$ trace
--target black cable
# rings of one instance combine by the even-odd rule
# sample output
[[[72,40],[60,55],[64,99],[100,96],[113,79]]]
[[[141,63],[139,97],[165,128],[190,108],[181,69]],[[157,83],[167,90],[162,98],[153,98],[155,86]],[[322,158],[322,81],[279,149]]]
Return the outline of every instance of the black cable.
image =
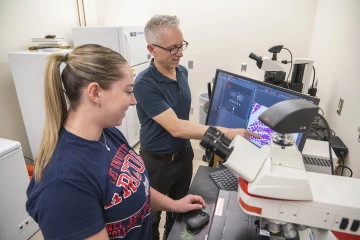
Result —
[[[312,67],[314,72],[312,86],[312,90],[314,87],[315,73],[316,73],[315,71],[315,67],[314,66]]]
[[[350,172],[350,176],[348,177],[352,177],[353,173],[352,169],[351,171],[351,168],[348,167],[343,165],[338,165],[338,167],[340,167],[344,169],[345,168],[349,170]]]
[[[211,89],[211,84],[212,83],[208,82],[207,86],[208,90],[207,88],[208,92],[208,98],[211,99],[212,92]]]
[[[319,139],[323,141],[324,139],[318,132],[319,130],[324,131],[324,129],[320,124],[319,126],[319,122],[321,118],[317,116],[316,115],[312,124],[311,123],[310,132],[311,132],[315,133],[318,137],[317,138],[318,141]],[[320,112],[321,110],[321,115],[324,116],[324,111],[319,107]]]
[[[287,79],[287,85],[289,89],[288,83],[289,77],[292,70],[293,60],[292,54],[290,50],[286,48],[282,48],[285,49],[288,51],[289,51],[291,58],[291,65]]]
[[[318,140],[319,138],[322,142],[324,139],[323,138],[318,132],[311,128],[310,131],[314,133],[318,136]]]
[[[316,121],[317,119],[316,123],[316,127],[315,127],[316,129],[319,125],[320,118],[316,116]],[[321,112],[321,116],[324,116],[324,112],[319,106],[319,110],[321,110],[322,114]]]
[[[336,134],[334,130],[330,129],[330,130],[333,134],[333,136],[336,136]]]
[[[345,155],[343,151],[340,151],[341,158],[342,162],[342,165],[345,166]],[[341,176],[343,176],[344,171],[344,167],[343,169],[342,167]]]
[[[326,120],[323,116],[318,113],[318,117],[319,115],[320,117],[323,121],[326,126],[326,127],[328,134],[329,138],[328,136],[329,148],[329,154],[330,158],[331,172],[333,176],[334,174],[334,170],[332,154],[331,147],[332,149],[332,136],[330,130],[330,128]]]
[[[311,126],[310,130],[315,133],[316,132],[318,133],[316,133],[319,137],[318,131],[322,131],[323,132],[323,136],[326,137],[324,131],[328,129],[327,128],[320,125],[319,123],[322,118],[319,118],[318,115],[317,115],[314,120],[314,121]],[[332,136],[336,136],[336,132],[332,129],[330,129],[331,134]],[[324,111],[319,106],[319,110],[321,110],[321,116],[324,116]],[[324,140],[324,139],[325,138],[321,139]]]
[[[328,131],[327,131],[329,136],[329,132],[330,131],[330,135],[332,136],[336,136],[336,134],[334,130],[330,129],[329,130],[329,131]],[[321,131],[325,132],[323,131],[327,130],[327,128],[322,128],[324,129]],[[325,137],[325,133],[322,134],[324,134]]]
[[[24,156],[24,158],[25,158],[33,162],[34,162],[34,160],[28,157]]]

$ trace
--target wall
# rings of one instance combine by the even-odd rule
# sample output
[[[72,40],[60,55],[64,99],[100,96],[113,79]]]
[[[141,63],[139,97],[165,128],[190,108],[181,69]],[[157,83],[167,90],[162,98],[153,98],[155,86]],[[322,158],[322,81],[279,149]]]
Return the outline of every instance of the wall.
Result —
[[[262,56],[271,56],[266,50],[274,45],[283,44],[292,51],[295,57],[308,57],[314,59],[319,85],[318,95],[321,99],[320,105],[325,111],[325,115],[331,126],[341,138],[350,150],[348,162],[355,172],[355,176],[360,177],[360,154],[357,129],[360,124],[360,113],[355,111],[359,106],[360,81],[356,78],[357,58],[359,54],[360,30],[359,26],[360,16],[356,11],[360,8],[360,2],[356,0],[322,0],[318,1],[308,0],[279,0],[275,1],[257,0],[227,0],[220,2],[200,0],[195,1],[185,0],[174,5],[164,0],[155,0],[151,1],[141,0],[128,1],[122,0],[85,0],[87,26],[104,25],[144,25],[149,18],[155,14],[174,14],[179,16],[184,37],[190,44],[181,63],[186,66],[188,60],[194,60],[194,69],[189,71],[189,77],[193,98],[194,114],[190,116],[193,121],[198,121],[198,95],[206,90],[206,83],[211,81],[217,68],[240,74],[240,66],[242,62],[248,63],[248,72],[242,75],[259,79],[263,79],[263,71],[257,68],[254,61],[248,58],[250,51]],[[8,52],[24,50],[29,46],[31,37],[40,37],[46,34],[55,34],[66,39],[72,45],[71,27],[79,25],[75,1],[64,1],[60,4],[53,0],[1,0],[0,5],[0,31],[2,35],[0,42],[0,137],[20,141],[25,155],[30,156],[31,154],[14,86],[7,56]],[[340,96],[345,102],[341,117],[336,114],[336,106]],[[289,59],[288,52],[282,51],[279,55],[279,59]]]
[[[346,160],[349,167],[353,169],[355,177],[360,178],[360,144],[358,140],[359,134],[357,129],[360,127],[360,115],[359,106],[360,82],[358,69],[360,50],[360,29],[359,25],[360,21],[360,1],[356,0],[319,0],[316,15],[309,53],[309,57],[315,60],[316,75],[319,80],[318,95],[321,100],[320,105],[325,112],[325,116],[331,127],[342,140],[349,149],[349,154]],[[340,117],[336,112],[338,102],[341,97],[345,101]]]
[[[31,37],[42,37],[47,34],[54,34],[58,37],[64,37],[67,42],[72,46],[71,27],[78,26],[78,22],[76,1],[63,1],[61,2],[53,0],[35,0],[31,1],[21,0],[0,0],[0,30],[1,34],[0,43],[0,107],[1,111],[0,116],[0,137],[3,138],[15,140],[20,142],[25,156],[32,156],[27,138],[23,121],[19,106],[10,68],[7,53],[9,52],[26,50],[31,44]],[[97,25],[97,18],[95,8],[95,1],[91,0],[85,0],[85,8],[87,21],[88,25]]]
[[[259,0],[227,0],[223,1],[185,0],[175,4],[170,4],[169,1],[159,0],[148,1],[144,0],[127,1],[121,0],[97,0],[97,13],[99,25],[125,25],[129,24],[144,25],[154,14],[171,14],[179,16],[184,37],[190,44],[180,64],[187,66],[188,59],[194,61],[194,69],[189,71],[189,79],[192,93],[194,112],[190,119],[198,122],[198,97],[200,93],[207,91],[206,85],[214,76],[217,68],[240,74],[240,69],[242,61],[248,63],[248,72],[244,75],[262,80],[264,72],[256,67],[255,61],[248,58],[250,52],[263,56],[271,56],[267,50],[274,45],[283,44],[292,51],[293,55],[297,57],[307,57],[317,2],[312,0],[279,0],[275,1]],[[284,50],[279,55],[279,59],[290,59],[289,53]],[[285,65],[286,70],[290,67]]]

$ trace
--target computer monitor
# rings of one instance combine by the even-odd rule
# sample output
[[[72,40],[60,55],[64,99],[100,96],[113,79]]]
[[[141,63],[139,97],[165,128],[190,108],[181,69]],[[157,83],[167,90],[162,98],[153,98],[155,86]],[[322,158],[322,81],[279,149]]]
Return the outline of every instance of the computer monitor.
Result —
[[[293,99],[302,99],[317,105],[319,104],[319,99],[287,89],[256,80],[217,69],[216,73],[215,82],[213,89],[206,121],[206,125],[221,126],[231,128],[245,128],[262,136],[262,140],[251,136],[250,141],[259,147],[270,143],[271,139],[272,130],[264,124],[258,120],[258,116],[269,107],[281,101]],[[298,149],[302,151],[308,132],[303,133],[298,133],[294,135]]]

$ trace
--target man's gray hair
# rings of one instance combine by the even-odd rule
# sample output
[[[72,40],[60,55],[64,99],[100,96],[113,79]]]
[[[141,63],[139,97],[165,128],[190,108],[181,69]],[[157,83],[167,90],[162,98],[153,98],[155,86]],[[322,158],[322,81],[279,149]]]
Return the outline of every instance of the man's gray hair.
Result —
[[[155,15],[148,21],[145,27],[145,37],[148,44],[159,44],[160,40],[160,29],[165,27],[170,28],[179,28],[179,22],[180,22],[177,16],[163,15]]]

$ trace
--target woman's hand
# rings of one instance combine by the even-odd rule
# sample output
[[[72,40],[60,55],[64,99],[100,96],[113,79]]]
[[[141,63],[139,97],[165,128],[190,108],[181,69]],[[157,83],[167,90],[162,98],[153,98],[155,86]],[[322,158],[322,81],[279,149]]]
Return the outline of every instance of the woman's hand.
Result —
[[[205,208],[206,206],[205,202],[201,196],[190,194],[179,200],[175,200],[174,202],[173,211],[176,212],[182,213],[194,210],[199,210],[197,209]]]

